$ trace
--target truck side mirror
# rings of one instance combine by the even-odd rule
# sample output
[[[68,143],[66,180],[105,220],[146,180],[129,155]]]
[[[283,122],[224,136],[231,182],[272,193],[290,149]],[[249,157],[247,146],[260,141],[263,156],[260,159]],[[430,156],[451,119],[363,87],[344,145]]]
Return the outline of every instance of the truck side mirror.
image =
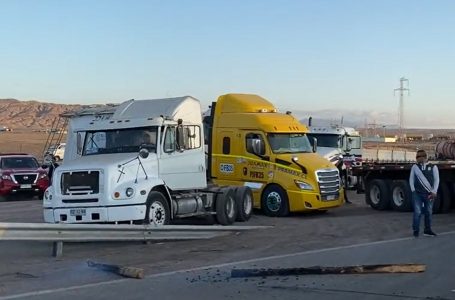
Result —
[[[176,132],[177,148],[179,151],[183,151],[185,148],[185,142],[184,127],[178,124]]]
[[[313,152],[316,153],[317,151],[317,138],[313,137]]]
[[[139,156],[144,159],[146,159],[149,155],[149,151],[145,148],[141,148],[139,152]]]
[[[76,140],[77,138],[77,154],[82,154],[82,137],[80,132],[78,132],[77,135]]]
[[[265,155],[265,147],[264,142],[260,139],[252,139],[252,145],[253,153],[259,156],[261,156]]]
[[[353,139],[351,138],[347,138],[346,148],[346,152],[349,152],[352,148],[352,143]]]

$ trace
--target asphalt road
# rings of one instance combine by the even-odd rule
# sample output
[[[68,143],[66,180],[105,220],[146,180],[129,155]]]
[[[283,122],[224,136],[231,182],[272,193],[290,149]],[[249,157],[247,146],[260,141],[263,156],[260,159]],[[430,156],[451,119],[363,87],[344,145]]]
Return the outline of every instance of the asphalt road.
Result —
[[[417,239],[411,238],[411,213],[382,212],[374,211],[364,204],[363,195],[350,194],[354,203],[322,214],[300,214],[285,218],[269,218],[259,214],[253,216],[248,225],[273,225],[274,228],[238,233],[205,241],[181,241],[158,243],[147,245],[135,243],[89,243],[65,244],[63,258],[56,259],[51,257],[51,247],[50,243],[26,242],[0,242],[0,299],[85,299],[140,299],[151,297],[165,299],[328,299],[350,299],[357,297],[364,299],[455,299],[455,258],[455,220],[454,213],[434,216],[434,230],[441,234],[435,238],[422,237]],[[306,267],[315,265],[336,266],[381,263],[427,263],[427,271],[419,274],[321,275],[290,276],[262,278],[230,278],[230,271],[234,268]],[[0,222],[38,222],[42,221],[40,201],[0,202]],[[144,280],[124,279],[114,274],[86,267],[86,259],[144,268],[147,274]]]

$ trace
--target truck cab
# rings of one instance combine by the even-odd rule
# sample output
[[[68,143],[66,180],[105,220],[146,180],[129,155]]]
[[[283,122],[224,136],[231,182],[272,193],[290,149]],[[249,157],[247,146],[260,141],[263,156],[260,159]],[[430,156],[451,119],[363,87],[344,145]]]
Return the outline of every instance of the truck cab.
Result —
[[[325,210],[340,206],[344,201],[343,194],[340,190],[339,172],[336,167],[327,160],[315,152],[307,137],[308,131],[307,127],[299,122],[291,113],[279,113],[272,103],[257,95],[243,94],[228,94],[219,97],[211,106],[211,112],[204,120],[204,124],[207,131],[210,175],[214,181],[220,184],[249,186],[253,191],[255,208],[261,208],[268,216],[285,216],[291,212],[298,212],[320,210]]]
[[[244,188],[240,190],[229,187],[208,186],[206,172],[201,111],[199,101],[191,96],[174,98],[147,100],[131,100],[118,105],[91,108],[68,114],[69,123],[64,162],[54,172],[52,186],[47,189],[43,201],[45,221],[53,223],[88,223],[145,221],[160,225],[168,224],[173,218],[216,215],[220,224],[227,225],[233,223],[237,218],[234,194],[247,198],[249,189]]]
[[[361,165],[362,159],[362,140],[360,134],[354,128],[335,125],[328,126],[309,126],[310,133],[308,135],[312,144],[317,143],[317,152],[329,160],[335,165],[339,165],[346,180],[347,186],[352,187],[356,184],[356,177],[351,175],[352,167]]]

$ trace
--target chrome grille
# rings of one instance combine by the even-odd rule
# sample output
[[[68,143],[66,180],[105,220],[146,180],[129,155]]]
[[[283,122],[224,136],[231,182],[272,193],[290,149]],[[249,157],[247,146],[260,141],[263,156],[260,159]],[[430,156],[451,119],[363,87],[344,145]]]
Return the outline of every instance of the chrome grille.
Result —
[[[13,175],[12,175],[14,180],[19,184],[34,184],[37,178],[37,174],[15,174]]]
[[[339,198],[340,182],[339,173],[337,169],[327,169],[321,170],[316,171],[317,180],[318,182],[321,195],[323,201],[337,200]]]
[[[63,195],[82,195],[99,194],[99,171],[81,171],[79,172],[68,172],[62,173],[61,180],[61,189]]]

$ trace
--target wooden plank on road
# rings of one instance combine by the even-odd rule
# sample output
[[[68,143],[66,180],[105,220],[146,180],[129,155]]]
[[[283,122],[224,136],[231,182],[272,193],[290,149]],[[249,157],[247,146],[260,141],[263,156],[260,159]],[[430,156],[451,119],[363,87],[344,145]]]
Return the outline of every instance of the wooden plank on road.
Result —
[[[279,276],[306,275],[342,274],[362,274],[385,273],[415,273],[424,272],[427,266],[423,264],[377,264],[375,265],[342,266],[334,267],[314,266],[310,267],[294,268],[280,268],[272,269],[274,268],[264,269],[233,269],[231,272],[231,278],[248,277],[256,277]]]

